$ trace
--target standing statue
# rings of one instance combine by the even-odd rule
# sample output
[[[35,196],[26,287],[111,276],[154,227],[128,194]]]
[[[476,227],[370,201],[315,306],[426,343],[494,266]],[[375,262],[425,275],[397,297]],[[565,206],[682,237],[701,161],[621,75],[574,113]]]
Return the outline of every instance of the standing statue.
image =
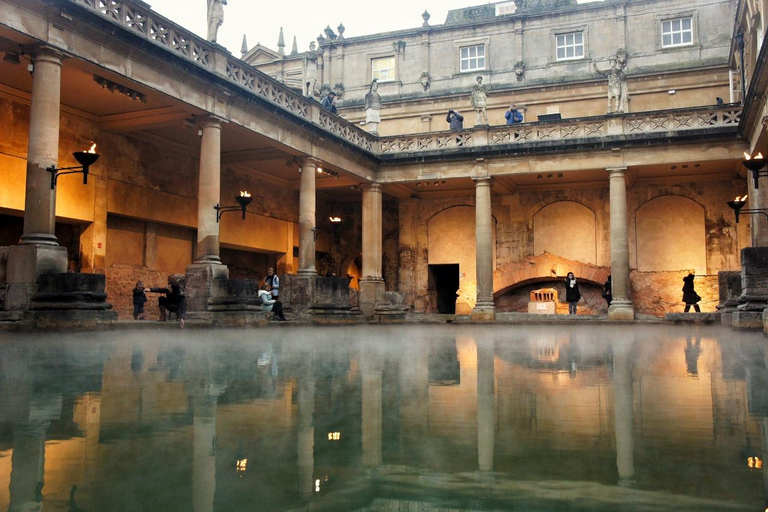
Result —
[[[482,76],[477,76],[477,83],[472,86],[471,95],[471,103],[476,113],[476,122],[475,126],[485,125],[489,124],[486,110],[487,102],[487,90],[486,86],[482,84],[483,79]]]
[[[600,70],[594,61],[593,66],[596,73],[600,74],[608,79],[608,113],[621,113],[625,112],[627,99],[626,76],[616,57],[609,59],[609,69],[605,71]]]
[[[370,125],[370,133],[378,136],[378,126],[380,122],[381,96],[377,91],[378,87],[378,80],[374,78],[371,83],[369,92],[365,96],[366,125]]]
[[[312,50],[305,58],[305,74],[303,92],[305,96],[311,98],[315,96],[316,89],[318,68],[317,57]]]
[[[208,41],[213,42],[217,42],[217,35],[219,27],[223,24],[224,16],[224,11],[223,7],[227,4],[227,0],[207,0],[208,32]]]

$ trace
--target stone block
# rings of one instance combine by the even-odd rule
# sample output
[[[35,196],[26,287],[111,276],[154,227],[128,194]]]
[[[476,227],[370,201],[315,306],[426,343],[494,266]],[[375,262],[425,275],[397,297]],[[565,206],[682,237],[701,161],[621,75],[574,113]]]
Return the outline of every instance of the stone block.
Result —
[[[747,330],[756,330],[763,329],[763,311],[751,311],[738,309],[732,313],[732,326],[734,329]]]
[[[385,285],[384,281],[379,279],[377,280],[373,279],[369,280],[361,279],[359,285],[359,306],[362,313],[367,316],[374,316],[377,303],[383,302],[383,298],[385,289]]]
[[[112,305],[106,301],[107,297],[105,290],[106,279],[104,274],[64,273],[58,274],[48,274],[40,276],[37,282],[36,292],[32,297],[28,308],[39,311],[52,310],[83,310],[100,311],[112,309]]]
[[[32,296],[36,293],[37,280],[40,275],[65,273],[67,269],[67,252],[65,247],[55,246],[27,244],[10,246],[7,260],[5,310],[17,310],[28,309]]]
[[[698,325],[705,324],[711,324],[720,323],[720,313],[704,312],[706,313],[692,313],[670,313],[665,316],[665,320],[678,324],[694,324]]]
[[[214,295],[214,281],[220,279],[228,279],[229,275],[226,265],[207,263],[196,263],[187,267],[186,272],[186,282],[185,291],[187,298],[187,307],[188,311],[204,311],[208,309],[209,301]]]
[[[259,281],[251,279],[214,279],[212,282],[212,296],[208,302],[208,310],[213,312],[216,311],[263,311],[263,305],[258,298]]]
[[[549,301],[545,302],[528,302],[528,314],[556,314],[556,303],[553,301]]]
[[[469,319],[473,322],[491,322],[495,320],[495,308],[479,308],[475,307],[472,311]]]
[[[86,310],[71,309],[67,310],[46,310],[36,311],[32,310],[25,313],[24,323],[29,327],[37,329],[68,330],[88,330],[108,328],[116,324],[117,320],[117,313],[109,310]]]

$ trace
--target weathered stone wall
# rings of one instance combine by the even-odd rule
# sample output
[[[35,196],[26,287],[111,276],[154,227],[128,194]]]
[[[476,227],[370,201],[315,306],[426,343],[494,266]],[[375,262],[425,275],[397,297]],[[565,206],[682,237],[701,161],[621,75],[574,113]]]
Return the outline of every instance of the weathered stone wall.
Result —
[[[627,196],[632,295],[637,313],[661,316],[669,312],[682,311],[682,278],[691,268],[702,278],[696,281],[697,290],[703,299],[700,305],[703,311],[714,311],[717,302],[717,272],[721,270],[736,270],[740,268],[739,249],[747,244],[749,225],[744,222],[737,225],[732,212],[724,203],[745,188],[745,182],[719,182],[673,183],[643,183],[629,186]],[[502,310],[526,311],[530,287],[519,287],[532,279],[543,282],[550,274],[544,272],[519,277],[519,284],[508,282],[502,272],[534,256],[537,235],[548,239],[559,236],[572,239],[573,243],[550,245],[561,253],[549,255],[552,276],[562,277],[569,271],[580,268],[588,280],[601,284],[610,272],[609,200],[607,186],[592,188],[553,189],[546,188],[526,190],[493,197],[493,214],[496,221],[496,268],[494,287],[496,293],[503,291],[499,305]],[[474,206],[474,195],[430,196],[419,199],[407,199],[400,202],[400,257],[399,290],[405,294],[408,303],[420,312],[434,311],[436,306],[429,290],[428,267],[430,260],[430,239],[427,227],[431,218],[443,211],[456,206]],[[663,260],[664,266],[674,261],[678,268],[642,272],[637,270],[638,248],[647,247],[646,237],[657,236],[652,232],[637,232],[636,212],[647,202],[660,197],[693,207],[704,212],[704,222],[691,224],[702,230],[699,247],[691,248],[693,238],[688,237],[679,242],[687,245],[672,249],[682,254],[676,260]],[[535,221],[537,213],[545,209],[556,212],[558,203],[577,203],[580,208],[587,208],[594,216],[594,235],[597,266],[580,260],[581,250],[577,244],[587,239],[575,225],[569,230],[561,230],[561,220],[570,210],[540,218],[547,226],[538,225]],[[706,268],[698,268],[684,255],[690,252],[705,254]],[[596,287],[596,295],[582,311],[602,312],[599,291]],[[473,266],[475,257],[473,250],[462,255],[464,265]],[[474,234],[474,214],[463,221]],[[658,218],[663,222],[666,218],[664,209],[658,209]],[[459,246],[475,246],[463,240],[455,240]],[[675,209],[671,214],[687,218]],[[646,255],[646,261],[654,261],[653,255]],[[454,260],[441,263],[460,263]]]

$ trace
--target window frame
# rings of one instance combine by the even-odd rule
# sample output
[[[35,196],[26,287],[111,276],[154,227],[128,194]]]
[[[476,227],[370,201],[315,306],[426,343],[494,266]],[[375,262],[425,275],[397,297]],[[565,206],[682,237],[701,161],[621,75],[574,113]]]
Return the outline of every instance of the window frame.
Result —
[[[375,79],[381,83],[393,82],[397,80],[397,57],[393,54],[388,54],[386,55],[378,55],[370,57],[370,78],[371,80]],[[392,64],[391,68],[382,68],[378,70],[374,70],[374,62],[386,60],[384,59],[391,59]],[[392,77],[381,78],[381,70],[391,71]],[[375,76],[377,71],[379,72],[379,77]]]
[[[459,47],[459,71],[462,73],[469,73],[486,70],[486,49],[484,44],[476,44]],[[470,53],[472,49],[478,50],[482,49],[483,56],[478,55],[472,56]],[[469,67],[470,63],[475,60],[478,65],[482,58],[482,66],[474,67]],[[464,49],[468,50],[468,54],[466,58],[462,55]],[[468,67],[464,70],[463,65],[465,61],[468,63]]]
[[[468,74],[491,70],[489,37],[475,37],[454,41],[453,43],[455,51],[455,72],[457,75]],[[483,46],[484,58],[484,67],[462,70],[461,65],[462,60],[461,51],[463,48],[478,47]]]
[[[666,49],[693,46],[694,42],[694,21],[693,16],[685,16],[679,17],[661,19],[659,28],[660,34],[660,40],[661,48]],[[683,22],[686,20],[690,21],[690,25],[687,30],[683,28]],[[690,39],[687,43],[683,41],[685,33],[690,33]],[[680,34],[680,43],[674,43],[674,37],[676,34]],[[680,22],[680,30],[675,31],[673,25],[676,22]],[[664,41],[665,35],[670,38],[670,44],[665,44]],[[670,30],[668,33],[664,29],[666,24],[670,24]]]
[[[571,30],[567,31],[560,31],[554,34],[554,54],[556,62],[562,62],[582,60],[586,58],[587,53],[586,42],[586,35],[584,30]],[[574,43],[570,47],[567,43],[567,36],[574,36]],[[567,48],[574,47],[574,56],[570,57],[567,56]],[[575,42],[575,37],[577,34],[581,36],[581,42],[577,45]],[[581,46],[581,55],[577,56],[575,54],[575,49]],[[560,47],[559,42],[560,37],[564,38],[564,45]],[[559,55],[559,49],[563,49],[565,55],[561,58]]]
[[[698,12],[692,9],[685,11],[680,11],[671,13],[657,14],[655,18],[656,43],[655,44],[656,50],[662,52],[670,52],[690,50],[699,46]],[[691,42],[685,44],[666,46],[663,45],[663,22],[672,21],[685,18],[691,18]]]

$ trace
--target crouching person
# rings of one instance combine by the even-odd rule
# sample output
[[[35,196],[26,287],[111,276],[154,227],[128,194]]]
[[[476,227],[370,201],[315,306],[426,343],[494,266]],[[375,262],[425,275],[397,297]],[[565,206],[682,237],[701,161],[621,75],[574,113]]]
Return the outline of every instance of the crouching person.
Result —
[[[258,298],[263,305],[266,312],[273,311],[273,319],[281,321],[286,321],[286,319],[283,315],[282,304],[279,300],[274,299],[271,292],[271,288],[268,284],[264,284],[258,291]]]
[[[179,283],[171,278],[169,278],[169,287],[164,287],[150,288],[149,291],[153,293],[162,293],[166,295],[159,297],[158,303],[160,312],[159,321],[166,321],[168,314],[175,313],[182,328],[184,327],[186,312],[186,297],[182,288]]]

